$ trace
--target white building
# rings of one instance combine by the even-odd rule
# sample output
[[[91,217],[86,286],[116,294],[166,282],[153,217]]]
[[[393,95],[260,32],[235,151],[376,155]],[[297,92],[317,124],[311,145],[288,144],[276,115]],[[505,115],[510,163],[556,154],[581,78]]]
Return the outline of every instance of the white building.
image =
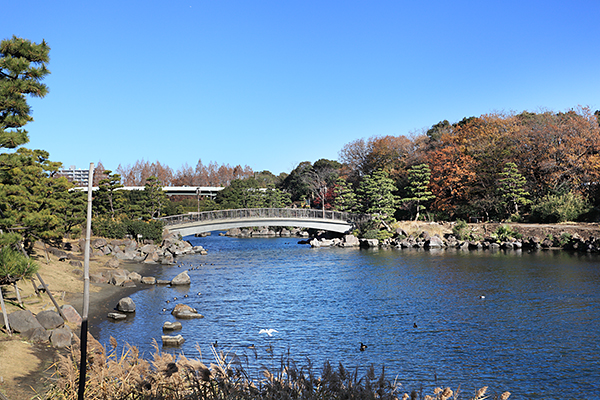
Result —
[[[68,169],[63,169],[58,171],[57,175],[67,177],[68,180],[73,182],[80,186],[87,186],[88,184],[89,170],[85,169],[76,169],[76,166],[72,166]]]

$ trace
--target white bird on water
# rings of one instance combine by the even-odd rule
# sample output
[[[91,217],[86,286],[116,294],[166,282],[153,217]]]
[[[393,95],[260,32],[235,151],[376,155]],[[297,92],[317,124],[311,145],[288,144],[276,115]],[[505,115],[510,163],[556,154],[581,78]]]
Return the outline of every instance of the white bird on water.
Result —
[[[272,336],[273,333],[278,332],[277,330],[270,328],[272,329],[262,329],[259,331],[259,335],[260,334],[266,333],[268,336]]]

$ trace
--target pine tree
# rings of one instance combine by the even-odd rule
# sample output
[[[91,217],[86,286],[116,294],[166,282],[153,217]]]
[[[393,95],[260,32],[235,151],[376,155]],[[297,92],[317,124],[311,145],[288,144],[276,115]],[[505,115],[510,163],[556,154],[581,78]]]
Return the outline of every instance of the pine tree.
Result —
[[[145,196],[145,205],[146,217],[155,218],[160,217],[167,200],[165,194],[163,190],[163,186],[159,179],[155,176],[150,176],[146,181],[145,187],[143,192]]]
[[[59,234],[60,218],[55,215],[57,198],[56,193],[61,191],[67,184],[66,179],[50,181],[49,174],[56,171],[59,164],[48,161],[48,153],[39,150],[18,149],[15,153],[0,153],[0,229],[3,245],[22,243],[30,243],[37,238],[48,240],[57,239]],[[14,36],[0,42],[0,149],[14,149],[30,141],[27,132],[22,127],[33,120],[26,96],[43,97],[49,92],[47,86],[41,82],[49,72],[46,68],[46,64],[49,60],[49,48],[45,42],[38,44]]]
[[[382,170],[376,170],[362,181],[359,189],[359,193],[364,212],[371,214],[380,221],[393,222],[394,218],[393,216],[395,211],[396,199],[394,193],[396,190],[393,180],[388,177],[388,173]]]
[[[112,220],[114,220],[116,212],[120,210],[124,200],[122,192],[117,189],[124,187],[121,183],[121,176],[109,170],[105,170],[101,172],[107,177],[99,181],[98,187],[98,191],[95,193],[94,204],[97,214],[105,214],[109,213]]]
[[[435,197],[429,189],[429,186],[431,175],[430,167],[426,164],[420,164],[412,167],[408,170],[408,180],[409,182],[406,188],[407,196],[409,196],[400,200],[405,203],[410,202],[414,204],[416,211],[415,221],[419,220],[420,212],[426,209],[426,207],[423,203],[427,202],[435,198]]]
[[[519,205],[526,205],[532,202],[526,197],[530,195],[524,188],[527,180],[518,171],[516,163],[508,162],[501,173],[499,174],[501,177],[498,182],[498,191],[503,201],[503,204],[510,213],[519,214]]]
[[[334,192],[335,196],[334,201],[334,210],[342,212],[353,212],[357,211],[358,202],[357,201],[356,195],[350,186],[345,178],[339,177],[336,181]]]
[[[263,206],[267,208],[281,208],[289,206],[291,202],[290,194],[282,191],[272,185],[269,185],[264,192],[261,191],[263,199]]]
[[[24,39],[13,36],[12,39],[0,41],[0,148],[15,148],[28,142],[28,132],[21,127],[34,119],[30,116],[31,110],[26,100],[26,95],[42,98],[47,94],[48,90],[47,86],[41,82],[49,72],[45,66],[49,59],[49,48],[43,40],[41,44],[36,44]]]
[[[61,241],[65,228],[65,222],[63,218],[63,213],[69,188],[73,186],[65,177],[53,178],[49,176],[58,170],[59,163],[48,161],[48,153],[42,150],[31,150],[24,148],[20,148],[14,153],[8,153],[0,154],[0,209],[0,229],[4,232],[18,232],[21,236],[21,241],[28,247],[32,245],[35,240],[42,240],[48,243]]]

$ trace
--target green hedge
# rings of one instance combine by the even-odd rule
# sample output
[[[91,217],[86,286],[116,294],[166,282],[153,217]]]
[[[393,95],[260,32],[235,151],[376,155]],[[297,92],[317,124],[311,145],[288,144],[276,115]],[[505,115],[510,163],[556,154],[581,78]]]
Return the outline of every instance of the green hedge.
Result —
[[[93,235],[107,238],[116,239],[121,239],[129,235],[136,240],[140,234],[143,240],[149,239],[155,242],[159,242],[162,238],[162,234],[164,225],[163,222],[154,220],[147,221],[126,219],[119,221],[101,218],[93,220],[92,225]]]

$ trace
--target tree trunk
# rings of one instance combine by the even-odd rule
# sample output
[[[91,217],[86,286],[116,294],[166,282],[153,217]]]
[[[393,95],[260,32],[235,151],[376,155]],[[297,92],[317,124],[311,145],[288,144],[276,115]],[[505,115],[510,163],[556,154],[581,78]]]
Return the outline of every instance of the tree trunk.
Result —
[[[5,326],[10,337],[11,336],[12,336],[11,330],[9,325],[8,318],[5,305],[3,298],[2,292],[2,288],[0,285],[0,307],[1,305],[4,321]]]

